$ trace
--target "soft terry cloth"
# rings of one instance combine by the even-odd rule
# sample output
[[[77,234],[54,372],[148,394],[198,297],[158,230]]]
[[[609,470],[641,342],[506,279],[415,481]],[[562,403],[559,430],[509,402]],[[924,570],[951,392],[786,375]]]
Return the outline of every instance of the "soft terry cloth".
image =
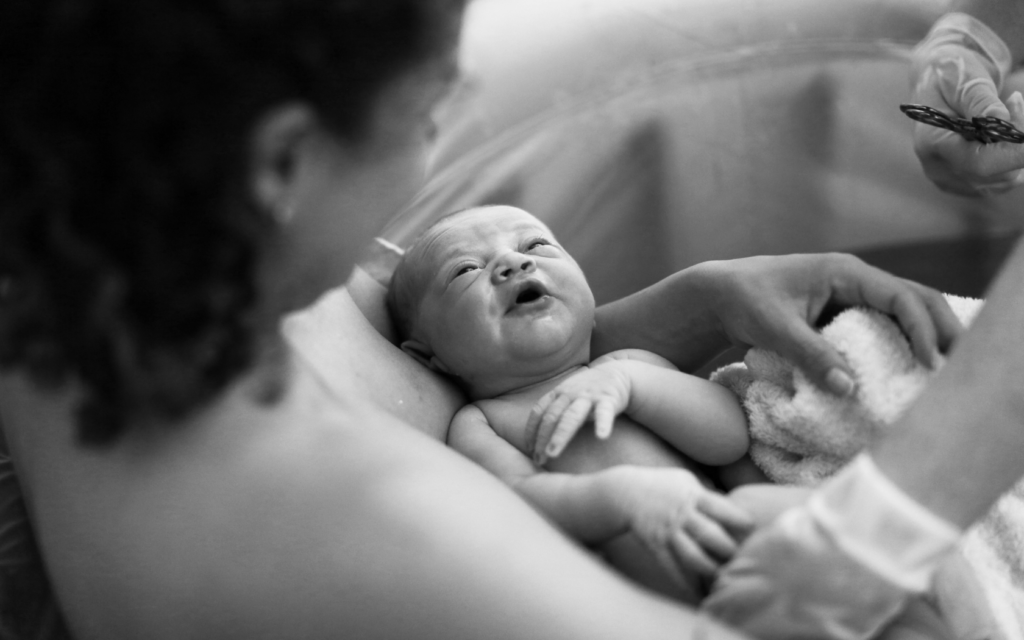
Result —
[[[879,312],[857,308],[843,311],[822,330],[823,336],[843,355],[854,375],[858,391],[850,398],[839,398],[816,387],[801,371],[775,353],[751,349],[743,362],[723,367],[713,374],[711,379],[733,390],[741,399],[748,416],[751,439],[750,457],[774,482],[812,486],[833,474],[883,430],[888,429],[924,388],[933,373],[914,358],[909,343],[893,320]],[[962,579],[938,580],[934,596],[960,638],[997,638],[1024,640],[1024,480],[998,502],[985,519],[969,530],[960,546],[959,564],[965,559],[977,578],[977,589],[965,589]],[[965,325],[969,325],[983,303],[978,300],[946,295],[950,306]],[[987,601],[989,612],[978,614],[978,603]]]
[[[790,363],[772,352],[756,349],[749,350],[744,362],[726,366],[712,374],[712,380],[729,388],[741,398],[748,416],[751,439],[750,456],[774,482],[810,486],[833,474],[871,441],[876,433],[889,427],[921,391],[932,373],[915,358],[906,339],[895,322],[877,311],[855,308],[840,313],[822,331],[823,336],[843,355],[854,375],[858,390],[852,397],[842,398],[822,391]],[[969,324],[980,307],[982,301],[946,295],[953,310],[965,325]]]

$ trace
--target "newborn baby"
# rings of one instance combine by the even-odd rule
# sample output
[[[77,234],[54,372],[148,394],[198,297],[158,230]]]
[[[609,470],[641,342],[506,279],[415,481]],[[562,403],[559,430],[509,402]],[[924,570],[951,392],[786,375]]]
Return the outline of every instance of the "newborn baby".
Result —
[[[451,214],[427,229],[408,250],[396,270],[389,291],[389,307],[401,337],[401,348],[431,369],[454,377],[473,401],[456,415],[449,429],[448,444],[496,474],[574,538],[601,551],[610,563],[644,584],[685,601],[696,602],[704,593],[704,583],[733,552],[755,523],[746,510],[706,485],[698,465],[725,465],[741,459],[749,448],[746,418],[735,396],[720,385],[683,373],[662,357],[640,350],[615,351],[591,361],[590,342],[595,320],[593,295],[579,266],[536,217],[510,206],[471,208]],[[780,507],[791,504],[792,489],[775,487]],[[596,428],[572,436],[589,420]]]

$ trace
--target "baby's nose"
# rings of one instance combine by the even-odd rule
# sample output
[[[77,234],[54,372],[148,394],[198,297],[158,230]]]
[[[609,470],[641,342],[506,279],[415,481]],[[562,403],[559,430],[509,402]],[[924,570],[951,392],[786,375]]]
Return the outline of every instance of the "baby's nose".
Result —
[[[493,279],[495,283],[502,282],[514,276],[519,272],[524,272],[529,273],[535,271],[536,267],[536,262],[532,257],[516,252],[511,252],[503,257],[493,272]]]

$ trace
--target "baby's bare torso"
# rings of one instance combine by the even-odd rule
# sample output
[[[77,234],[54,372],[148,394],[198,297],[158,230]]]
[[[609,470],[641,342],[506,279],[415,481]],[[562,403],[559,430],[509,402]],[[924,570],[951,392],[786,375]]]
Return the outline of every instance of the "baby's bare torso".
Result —
[[[624,415],[616,417],[612,434],[606,441],[596,437],[592,428],[581,429],[558,458],[549,459],[544,466],[547,470],[574,474],[595,472],[617,465],[634,465],[652,467],[683,467],[697,471],[696,466],[690,459],[639,423]],[[527,441],[526,429],[530,413],[538,400],[565,380],[569,375],[560,375],[523,391],[510,393],[493,399],[479,400],[474,403],[484,414],[493,430],[527,457],[532,457],[532,443]]]
[[[624,415],[616,418],[611,436],[605,440],[598,439],[591,428],[580,429],[559,457],[548,459],[544,466],[547,471],[575,474],[591,473],[619,465],[634,465],[652,467],[683,467],[691,470],[701,479],[706,481],[704,474],[690,459],[639,423]],[[686,584],[677,584],[668,579],[636,536],[624,534],[600,546],[600,552],[609,563],[639,582],[668,596],[687,603],[696,604],[703,595],[704,589],[696,575]],[[526,427],[531,410],[540,398],[567,378],[573,371],[553,378],[526,390],[474,403],[483,413],[493,430],[527,457],[532,457],[532,443],[527,441]]]

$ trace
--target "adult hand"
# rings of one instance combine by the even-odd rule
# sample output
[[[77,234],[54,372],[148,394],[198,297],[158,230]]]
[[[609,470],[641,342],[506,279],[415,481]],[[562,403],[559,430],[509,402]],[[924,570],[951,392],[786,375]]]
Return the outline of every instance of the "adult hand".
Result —
[[[757,530],[717,576],[711,594],[701,605],[720,619],[764,639],[815,638],[872,638],[902,611],[908,598],[924,595],[933,588],[936,571],[954,550],[962,531],[913,500],[881,472],[867,454],[861,455],[812,493],[804,503],[785,510],[768,525]]]
[[[999,95],[1003,80],[1011,68],[1011,54],[1005,43],[985,25],[973,17],[960,13],[951,13],[941,18],[914,51],[912,61],[912,102],[930,106],[952,116],[966,117],[993,116],[1010,122],[1019,129],[1024,129],[1024,98],[1016,91],[1004,104]],[[968,141],[952,131],[919,123],[914,128],[914,147],[926,175],[943,190],[963,195],[976,195],[1006,191],[1024,182],[1024,145],[1007,142],[987,144]]]
[[[933,368],[940,363],[940,351],[946,351],[963,328],[941,294],[933,289],[892,275],[845,254],[807,254],[786,256],[765,256],[711,263],[707,265],[717,297],[712,303],[722,330],[734,345],[772,350],[793,362],[821,386],[841,395],[847,395],[855,389],[851,373],[842,357],[814,328],[827,305],[868,307],[893,316],[909,339],[914,353],[925,364]]]

